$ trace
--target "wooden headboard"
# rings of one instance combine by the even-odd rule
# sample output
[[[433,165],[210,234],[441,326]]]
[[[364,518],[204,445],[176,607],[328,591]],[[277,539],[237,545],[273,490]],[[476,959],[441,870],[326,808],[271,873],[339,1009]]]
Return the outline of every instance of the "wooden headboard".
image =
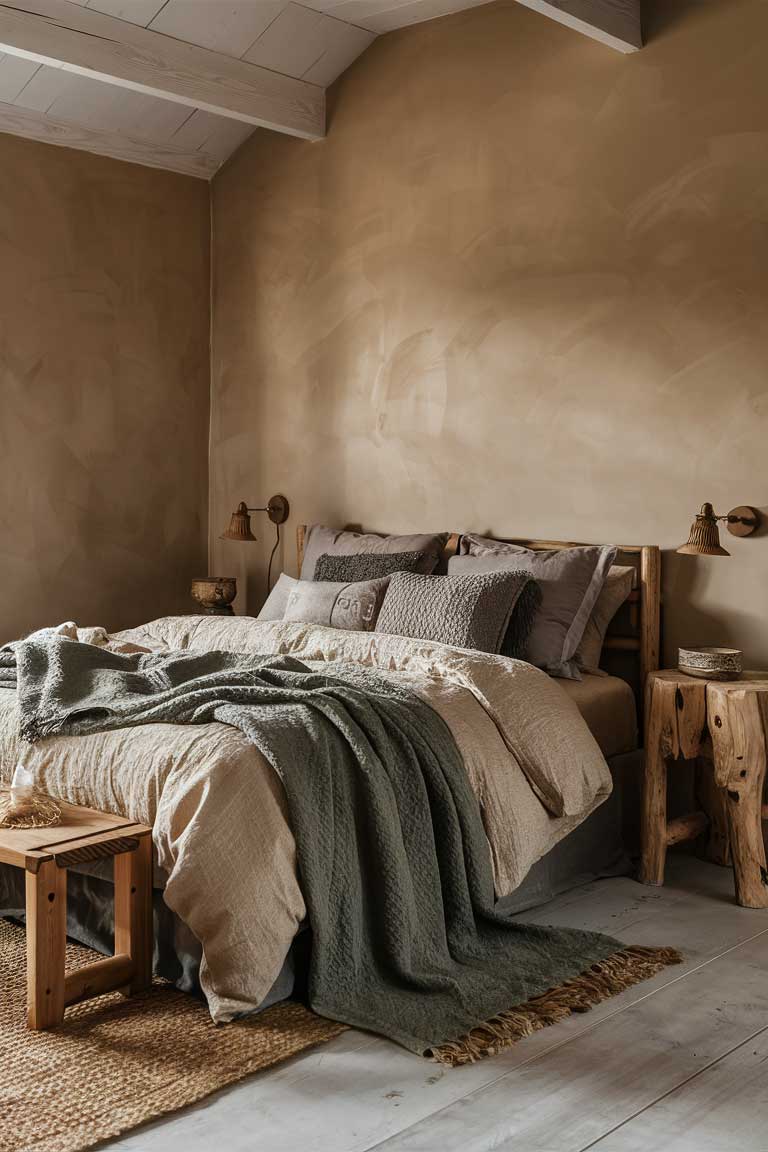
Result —
[[[607,671],[628,681],[635,694],[638,708],[638,716],[642,718],[644,688],[648,674],[659,667],[661,582],[660,551],[657,546],[639,545],[619,545],[615,564],[635,567],[636,573],[634,590],[609,627],[604,647],[603,663]],[[498,538],[534,550],[558,550],[586,545],[575,542],[505,538]],[[297,528],[298,572],[303,560],[306,526],[302,525]],[[446,555],[455,555],[458,548],[459,534],[451,534],[446,547]]]

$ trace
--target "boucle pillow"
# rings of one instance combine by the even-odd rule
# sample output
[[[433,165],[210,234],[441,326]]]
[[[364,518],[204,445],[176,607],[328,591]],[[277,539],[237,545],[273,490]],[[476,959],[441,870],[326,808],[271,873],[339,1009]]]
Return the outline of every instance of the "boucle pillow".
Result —
[[[313,581],[342,581],[351,582],[375,579],[390,575],[397,571],[406,571],[413,572],[422,571],[425,561],[425,553],[416,551],[390,553],[360,553],[355,555],[323,554],[317,560],[314,571]]]
[[[380,612],[376,630],[385,633],[433,641],[455,647],[493,653],[500,652],[518,599],[530,580],[526,573],[507,571],[462,575],[433,576],[401,572],[393,574]]]
[[[594,546],[548,551],[536,551],[468,534],[460,539],[460,555],[449,559],[448,574],[487,573],[513,569],[525,571],[538,582],[541,590],[541,603],[526,646],[525,659],[555,676],[580,680],[580,674],[575,657],[591,613],[616,553],[616,548]]]
[[[614,566],[610,569],[588,621],[575,658],[579,668],[593,674],[599,674],[601,654],[607,630],[613,618],[632,592],[637,570],[631,566]]]
[[[448,533],[395,536],[383,536],[371,533],[364,534],[330,528],[322,525],[311,525],[305,537],[303,560],[300,576],[304,580],[313,580],[316,563],[322,554],[351,555],[362,553],[386,554],[417,551],[424,554],[419,571],[430,574],[438,564],[448,539]]]
[[[374,630],[390,579],[385,577],[377,580],[353,582],[318,582],[302,580],[295,581],[290,592],[283,617],[284,621],[298,621],[317,624],[345,630],[370,631]]]

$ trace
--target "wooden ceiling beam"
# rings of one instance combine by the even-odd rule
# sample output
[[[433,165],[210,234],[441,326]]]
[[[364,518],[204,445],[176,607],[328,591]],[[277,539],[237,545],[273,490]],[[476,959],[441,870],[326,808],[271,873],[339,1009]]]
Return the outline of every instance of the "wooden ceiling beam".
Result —
[[[220,161],[199,151],[190,152],[169,145],[141,140],[119,133],[54,119],[39,112],[0,102],[0,133],[6,133],[51,144],[83,150],[118,159],[210,180],[220,166]]]
[[[0,52],[18,55],[96,79],[223,116],[308,139],[319,139],[325,135],[325,93],[321,87],[164,35],[65,0],[0,0]]]
[[[643,46],[641,30],[641,0],[517,0],[522,4],[609,46],[623,53],[635,52]]]

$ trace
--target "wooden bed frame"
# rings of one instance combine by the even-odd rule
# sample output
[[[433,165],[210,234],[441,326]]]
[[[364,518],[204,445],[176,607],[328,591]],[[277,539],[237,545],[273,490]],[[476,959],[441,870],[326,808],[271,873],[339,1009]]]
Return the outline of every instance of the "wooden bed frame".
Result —
[[[648,675],[659,668],[661,616],[661,576],[659,547],[646,545],[622,545],[618,547],[615,564],[634,567],[636,571],[635,586],[627,602],[619,611],[609,627],[604,647],[603,663],[606,671],[627,681],[635,694],[641,731],[644,702],[644,690]],[[586,545],[575,542],[495,537],[536,551],[559,550]],[[300,573],[303,560],[306,525],[297,527],[297,546],[298,568]],[[450,534],[446,547],[446,556],[456,555],[460,534]]]

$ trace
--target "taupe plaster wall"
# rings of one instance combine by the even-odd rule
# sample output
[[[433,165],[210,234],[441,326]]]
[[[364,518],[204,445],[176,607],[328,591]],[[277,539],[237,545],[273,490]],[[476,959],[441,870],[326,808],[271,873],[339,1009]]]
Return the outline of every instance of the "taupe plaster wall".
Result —
[[[189,607],[188,580],[205,568],[207,521],[207,456],[209,385],[209,191],[204,182],[0,134],[0,641],[66,618],[118,627]]]
[[[292,521],[358,522],[381,530],[474,529],[503,534],[677,546],[703,499],[724,511],[738,503],[768,504],[768,5],[762,0],[666,0],[648,5],[647,47],[627,58],[512,2],[502,2],[382,37],[335,87],[329,138],[316,145],[258,131],[214,182],[214,325],[211,536],[215,563],[237,572],[244,551],[216,539],[238,499],[260,504],[275,490],[291,497]],[[679,641],[740,643],[751,662],[768,666],[768,537],[732,542],[732,559],[665,558],[667,655]],[[262,542],[247,551],[254,608],[271,537],[260,519]],[[292,540],[284,561],[292,571]]]

